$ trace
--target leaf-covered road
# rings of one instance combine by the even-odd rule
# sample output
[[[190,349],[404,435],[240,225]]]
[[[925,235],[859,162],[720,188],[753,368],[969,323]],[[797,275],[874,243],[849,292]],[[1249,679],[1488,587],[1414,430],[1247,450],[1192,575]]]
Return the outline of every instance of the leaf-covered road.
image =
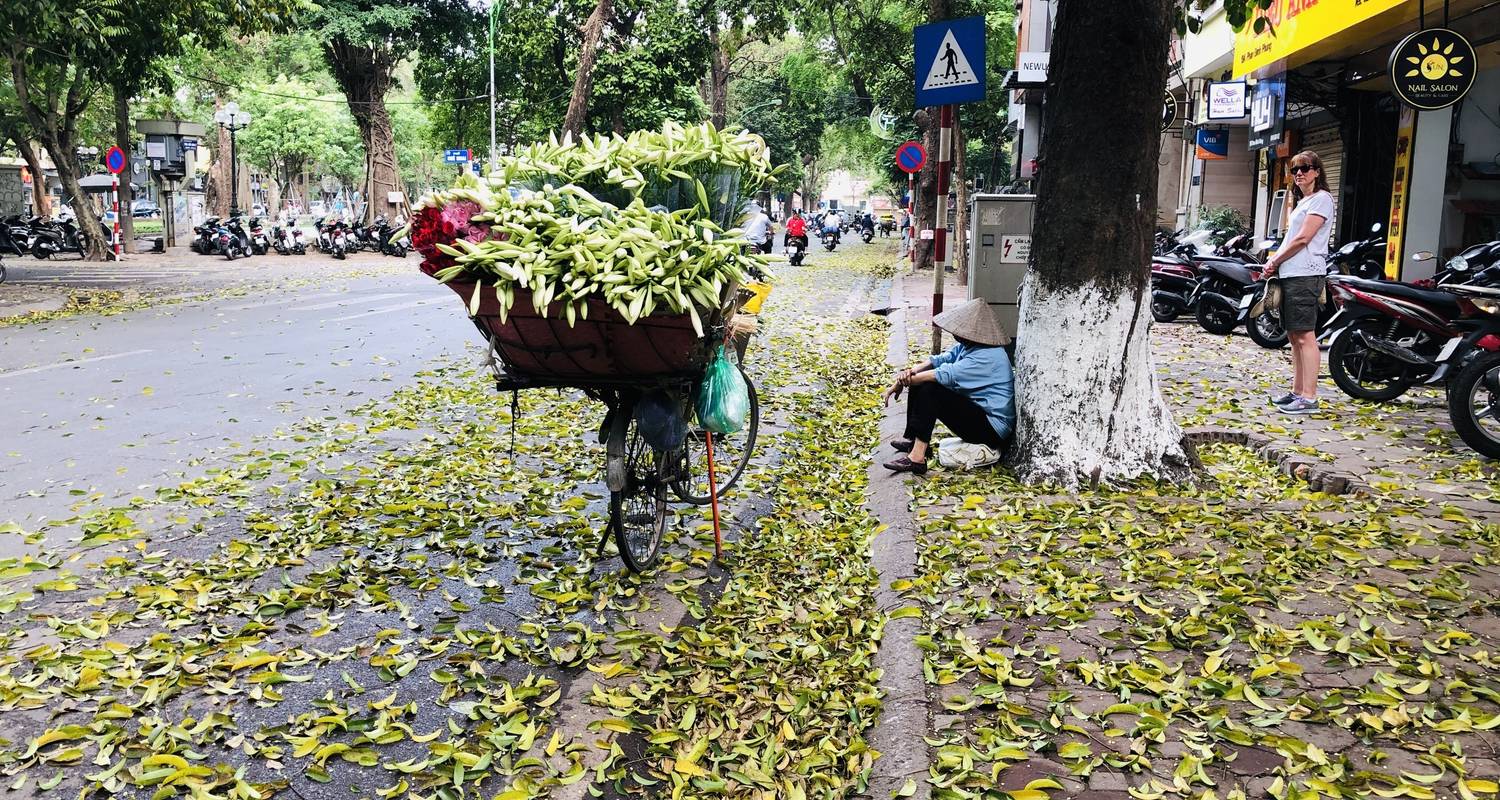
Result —
[[[880,633],[867,547],[876,525],[862,509],[866,458],[877,420],[883,324],[863,318],[886,247],[854,247],[783,275],[749,357],[766,415],[757,461],[732,502],[728,569],[710,564],[712,536],[702,512],[678,507],[660,569],[639,579],[593,553],[602,518],[599,445],[589,443],[601,409],[580,397],[539,391],[524,397],[512,459],[509,404],[475,367],[443,362],[391,396],[342,416],[305,420],[288,438],[261,443],[211,465],[206,474],[117,506],[83,506],[80,547],[105,548],[74,564],[63,551],[9,563],[0,673],[0,770],[20,797],[42,792],[130,797],[566,797],[588,792],[653,796],[819,797],[846,794],[863,781],[873,756],[863,742],[879,708],[870,661]]]

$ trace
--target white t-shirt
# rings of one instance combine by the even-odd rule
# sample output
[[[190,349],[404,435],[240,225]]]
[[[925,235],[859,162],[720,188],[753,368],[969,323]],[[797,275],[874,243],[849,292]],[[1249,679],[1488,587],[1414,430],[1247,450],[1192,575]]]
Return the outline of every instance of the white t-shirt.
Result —
[[[768,236],[770,223],[769,217],[763,212],[756,212],[747,222],[744,229],[744,236],[747,241],[758,244],[763,243]]]
[[[1278,270],[1279,277],[1325,276],[1327,269],[1326,263],[1335,208],[1333,198],[1329,192],[1320,190],[1304,198],[1293,208],[1288,221],[1287,235],[1294,238],[1301,230],[1308,215],[1316,215],[1322,218],[1322,223],[1308,244],[1282,263]]]

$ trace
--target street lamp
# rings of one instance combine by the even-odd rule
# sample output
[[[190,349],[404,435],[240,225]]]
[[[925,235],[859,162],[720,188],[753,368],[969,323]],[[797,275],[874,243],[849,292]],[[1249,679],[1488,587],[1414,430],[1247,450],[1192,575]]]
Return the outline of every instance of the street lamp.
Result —
[[[81,168],[84,164],[90,164],[95,163],[100,152],[99,148],[94,146],[78,146],[75,150]]]
[[[230,215],[235,217],[239,214],[237,202],[237,147],[235,135],[237,131],[244,129],[251,123],[252,115],[247,111],[241,111],[236,102],[231,101],[215,113],[214,119],[221,129],[228,130],[231,141],[231,204]]]

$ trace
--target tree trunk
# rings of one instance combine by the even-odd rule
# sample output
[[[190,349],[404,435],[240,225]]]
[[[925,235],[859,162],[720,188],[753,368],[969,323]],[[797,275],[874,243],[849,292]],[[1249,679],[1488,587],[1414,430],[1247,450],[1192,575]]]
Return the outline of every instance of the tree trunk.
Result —
[[[721,131],[725,126],[727,121],[727,97],[730,74],[729,57],[717,25],[717,19],[710,24],[709,35],[711,55],[709,78],[709,90],[710,122]]]
[[[966,170],[966,147],[959,114],[955,114],[952,136],[953,140],[953,185],[956,191],[956,208],[954,209],[955,233],[953,242],[954,262],[957,268],[957,277],[960,285],[967,286],[969,281],[969,226],[970,222],[968,213],[969,191]]]
[[[34,144],[23,135],[13,140],[16,144],[18,151],[27,164],[32,177],[32,190],[34,209],[34,214],[38,216],[49,216],[51,212],[49,198],[46,186],[46,177]]]
[[[229,216],[230,202],[231,167],[229,135],[223,127],[215,125],[217,136],[212,154],[212,160],[205,185],[205,209],[210,216],[225,218]],[[222,98],[215,98],[216,111],[223,103]]]
[[[583,133],[592,86],[593,72],[604,27],[613,14],[613,0],[599,0],[585,24],[572,93],[564,120],[563,131],[576,137]]]
[[[365,175],[362,188],[366,204],[362,220],[369,224],[378,213],[390,215],[397,206],[388,201],[389,192],[402,190],[391,121],[384,99],[391,85],[395,59],[390,52],[382,48],[358,46],[339,39],[330,42],[325,49],[335,77],[345,95],[360,133],[365,150]]]
[[[11,70],[12,85],[23,114],[52,160],[64,189],[65,200],[71,203],[86,244],[85,257],[91,260],[104,260],[107,249],[103,226],[80,185],[76,162],[76,124],[94,93],[94,88],[84,73],[75,70],[67,80],[65,92],[45,91],[43,97],[33,97],[33,84],[18,43],[12,43],[8,59]],[[33,179],[45,182],[45,174],[37,174]]]
[[[1193,463],[1183,447],[1181,433],[1159,391],[1149,339],[1149,266],[1156,201],[1160,90],[1166,80],[1166,56],[1173,0],[1118,0],[1108,3],[1060,0],[1049,74],[1031,260],[1023,288],[1016,369],[1018,433],[1011,455],[1022,479],[1073,488],[1085,484],[1120,484],[1145,476],[1190,481]],[[1099,75],[1111,75],[1111,91],[1097,92]]]
[[[114,101],[116,136],[117,144],[124,154],[126,168],[119,186],[119,221],[122,243],[122,252],[127,253],[136,253],[133,220],[131,210],[134,197],[130,179],[133,172],[131,168],[131,133],[129,115],[129,97],[117,88],[114,92]]]

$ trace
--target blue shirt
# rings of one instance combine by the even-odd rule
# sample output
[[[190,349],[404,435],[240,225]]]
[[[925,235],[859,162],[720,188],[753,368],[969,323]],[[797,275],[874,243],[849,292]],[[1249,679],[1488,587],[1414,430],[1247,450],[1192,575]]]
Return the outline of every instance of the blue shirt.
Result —
[[[1015,420],[1013,371],[1005,349],[999,346],[972,346],[960,343],[943,353],[932,356],[930,360],[935,369],[936,379],[939,384],[972,400],[985,412],[990,423],[1001,438],[1010,436],[1014,428]]]

